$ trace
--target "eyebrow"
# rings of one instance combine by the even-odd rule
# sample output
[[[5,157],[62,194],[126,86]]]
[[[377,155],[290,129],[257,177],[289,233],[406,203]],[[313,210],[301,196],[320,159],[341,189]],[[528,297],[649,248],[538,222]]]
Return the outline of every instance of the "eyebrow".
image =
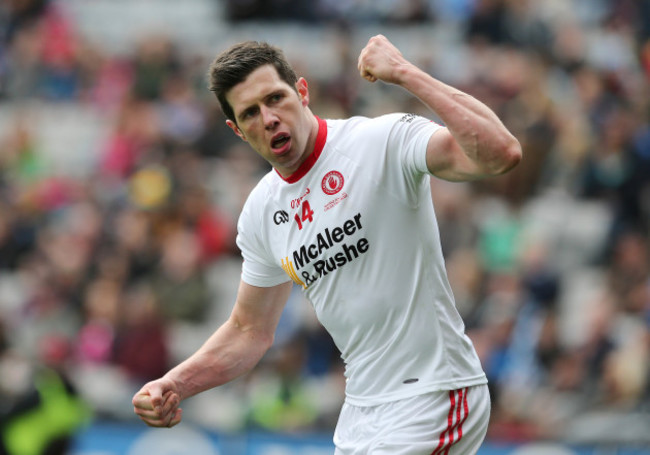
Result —
[[[279,89],[274,90],[268,94],[263,97],[263,102],[268,102],[273,96],[278,95],[286,95],[287,91],[283,88],[279,88]],[[253,104],[245,108],[238,114],[236,114],[236,118],[240,119],[248,112],[252,110],[257,109],[257,104]]]

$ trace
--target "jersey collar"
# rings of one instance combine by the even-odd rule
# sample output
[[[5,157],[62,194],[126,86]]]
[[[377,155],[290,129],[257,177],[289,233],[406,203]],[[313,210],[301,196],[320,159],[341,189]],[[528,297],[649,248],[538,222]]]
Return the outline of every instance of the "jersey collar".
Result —
[[[285,178],[276,170],[276,173],[286,182],[291,184],[299,181],[314,165],[320,156],[326,142],[327,134],[327,125],[326,121],[316,116],[318,123],[318,130],[313,151],[293,174]]]

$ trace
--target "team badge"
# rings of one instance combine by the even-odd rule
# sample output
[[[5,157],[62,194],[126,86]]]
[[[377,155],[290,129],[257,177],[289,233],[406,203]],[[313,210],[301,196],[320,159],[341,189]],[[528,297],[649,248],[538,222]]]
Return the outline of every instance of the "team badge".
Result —
[[[344,184],[344,180],[343,176],[340,172],[336,171],[329,171],[324,177],[321,184],[321,187],[324,193],[328,195],[333,195],[337,193],[342,189]]]

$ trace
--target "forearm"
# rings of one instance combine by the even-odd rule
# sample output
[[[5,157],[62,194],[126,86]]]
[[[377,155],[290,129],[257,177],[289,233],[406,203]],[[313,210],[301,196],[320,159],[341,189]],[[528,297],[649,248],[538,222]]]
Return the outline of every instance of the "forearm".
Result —
[[[258,332],[240,327],[232,317],[214,333],[192,356],[168,372],[165,377],[173,381],[177,385],[180,396],[184,399],[204,391],[224,384],[235,379],[251,370],[260,360],[272,343],[272,336],[263,336]]]
[[[428,107],[437,114],[463,151],[472,161],[484,168],[491,174],[501,173],[512,167],[513,155],[520,155],[520,147],[516,138],[510,133],[497,116],[488,106],[471,96],[434,78],[413,65],[400,65],[397,71],[398,77],[398,84],[418,98]]]

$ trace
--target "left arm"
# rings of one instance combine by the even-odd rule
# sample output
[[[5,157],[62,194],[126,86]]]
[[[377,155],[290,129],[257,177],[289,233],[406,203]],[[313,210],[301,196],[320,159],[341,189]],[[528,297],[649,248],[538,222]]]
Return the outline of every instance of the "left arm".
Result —
[[[432,77],[405,59],[399,51],[384,37],[380,35],[371,38],[368,44],[362,51],[359,58],[359,69],[361,76],[372,82],[379,80],[401,86],[419,99],[440,117],[446,127],[433,134],[428,143],[426,154],[427,166],[431,174],[444,179],[456,181],[471,180],[504,173],[508,171],[518,164],[522,155],[521,146],[517,140],[506,128],[494,112],[483,103],[471,96]]]

